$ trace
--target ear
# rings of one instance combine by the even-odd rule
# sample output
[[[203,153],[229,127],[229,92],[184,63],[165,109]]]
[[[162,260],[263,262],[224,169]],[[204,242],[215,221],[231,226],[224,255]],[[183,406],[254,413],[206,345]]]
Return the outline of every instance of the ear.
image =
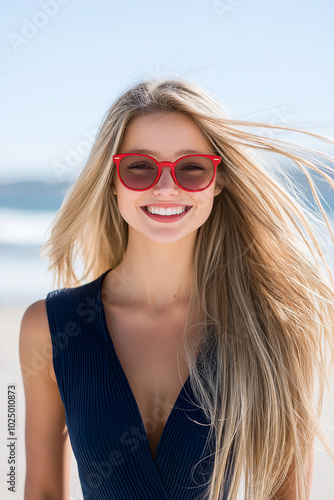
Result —
[[[110,188],[111,191],[114,195],[118,195],[117,194],[115,183],[115,171],[111,179]]]
[[[222,182],[217,182],[214,190],[214,196],[216,196],[221,193],[223,189],[223,185]]]
[[[113,194],[117,195],[116,189],[114,184],[113,182],[110,186],[110,189]]]

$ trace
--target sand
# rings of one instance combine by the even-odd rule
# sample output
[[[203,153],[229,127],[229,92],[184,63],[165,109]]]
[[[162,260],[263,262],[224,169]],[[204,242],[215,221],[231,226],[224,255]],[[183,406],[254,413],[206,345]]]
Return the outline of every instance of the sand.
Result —
[[[24,500],[24,494],[25,472],[26,468],[25,457],[25,400],[23,384],[19,360],[18,344],[20,325],[23,314],[31,302],[14,304],[0,304],[0,329],[1,333],[0,340],[0,368],[1,382],[0,389],[1,393],[0,418],[2,432],[0,434],[0,471],[1,475],[0,490],[0,499]],[[319,442],[317,440],[316,445],[313,483],[311,500],[334,500],[334,464]],[[15,492],[8,491],[7,476],[10,466],[7,462],[10,449],[7,445],[9,443],[7,429],[7,387],[13,383],[16,387],[16,435],[17,439],[15,443]],[[326,395],[323,413],[323,422],[333,450],[334,448],[334,401],[332,397]],[[72,453],[71,478],[71,485],[70,496],[63,500],[82,500],[83,498],[74,455]]]

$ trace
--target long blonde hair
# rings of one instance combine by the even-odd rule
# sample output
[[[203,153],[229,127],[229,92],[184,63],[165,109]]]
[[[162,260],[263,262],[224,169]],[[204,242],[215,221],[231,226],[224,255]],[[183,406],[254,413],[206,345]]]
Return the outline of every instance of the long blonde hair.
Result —
[[[333,460],[333,455],[320,422],[324,388],[329,388],[334,349],[333,278],[315,231],[315,224],[327,227],[333,242],[333,233],[308,169],[318,172],[334,188],[334,182],[325,171],[334,172],[326,163],[333,157],[318,151],[318,155],[325,163],[311,158],[313,150],[251,132],[247,128],[258,128],[293,130],[327,141],[326,137],[293,128],[231,119],[221,103],[199,85],[179,79],[155,79],[133,85],[117,99],[108,112],[101,126],[87,162],[76,182],[69,188],[53,224],[50,238],[42,247],[43,255],[50,259],[49,268],[58,279],[57,286],[71,286],[95,279],[108,269],[119,266],[125,253],[128,234],[127,224],[122,218],[110,186],[115,169],[112,158],[119,148],[128,122],[136,115],[158,111],[179,111],[193,118],[222,160],[217,173],[223,180],[223,191],[215,197],[211,215],[198,231],[193,269],[190,311],[197,311],[195,324],[188,318],[183,337],[192,388],[210,421],[216,444],[213,476],[208,484],[205,499],[216,500],[220,499],[226,480],[230,482],[229,500],[235,500],[243,487],[245,500],[269,499],[294,468],[299,500],[306,499],[306,475],[309,452],[316,436],[320,439]],[[279,163],[266,158],[267,153],[287,158],[305,174],[323,218],[319,218],[308,208],[295,190],[292,194],[274,170],[289,179]],[[83,263],[83,275],[79,280],[74,271],[74,263],[80,255]],[[197,347],[193,333],[197,329],[204,363],[197,363]],[[227,478],[228,464],[233,461],[233,474]],[[315,402],[315,382],[318,390]]]

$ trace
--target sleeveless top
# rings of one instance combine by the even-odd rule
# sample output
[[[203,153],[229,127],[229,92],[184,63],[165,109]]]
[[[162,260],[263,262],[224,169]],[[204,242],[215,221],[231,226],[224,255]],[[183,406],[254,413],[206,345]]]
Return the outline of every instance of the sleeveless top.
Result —
[[[53,365],[61,398],[64,405],[67,428],[72,448],[77,464],[84,500],[193,500],[203,498],[204,487],[211,477],[214,459],[214,437],[209,437],[209,422],[195,399],[191,388],[189,375],[178,396],[164,427],[154,458],[151,452],[145,428],[134,396],[113,344],[107,325],[101,294],[101,283],[110,269],[93,281],[80,287],[58,289],[47,294],[46,306],[52,345]],[[228,485],[227,481],[221,500],[227,500]]]

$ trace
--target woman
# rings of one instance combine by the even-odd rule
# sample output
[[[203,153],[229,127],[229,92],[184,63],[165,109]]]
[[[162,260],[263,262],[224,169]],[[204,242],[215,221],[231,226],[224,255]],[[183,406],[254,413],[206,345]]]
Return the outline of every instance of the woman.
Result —
[[[318,171],[333,185],[328,176],[304,155],[278,140],[270,139],[239,129],[266,125],[233,121],[210,94],[194,84],[180,80],[155,80],[135,85],[118,98],[109,111],[101,127],[85,168],[66,196],[54,222],[49,241],[44,246],[61,287],[29,307],[21,320],[20,355],[26,395],[26,444],[27,464],[25,500],[41,498],[59,499],[68,492],[70,444],[76,457],[84,499],[236,499],[239,493],[245,499],[309,500],[312,480],[314,438],[318,435],[334,459],[319,422],[322,395],[331,365],[325,363],[326,353],[333,353],[333,281],[319,265],[323,255],[312,229],[311,212],[283,186],[265,158],[255,154],[257,149],[280,154],[294,161],[307,176],[320,207],[319,199],[305,166]],[[73,267],[77,256],[82,258],[84,285],[78,280]],[[31,367],[36,351],[44,362],[32,373],[22,368]],[[314,383],[319,384],[319,413],[315,404]]]

